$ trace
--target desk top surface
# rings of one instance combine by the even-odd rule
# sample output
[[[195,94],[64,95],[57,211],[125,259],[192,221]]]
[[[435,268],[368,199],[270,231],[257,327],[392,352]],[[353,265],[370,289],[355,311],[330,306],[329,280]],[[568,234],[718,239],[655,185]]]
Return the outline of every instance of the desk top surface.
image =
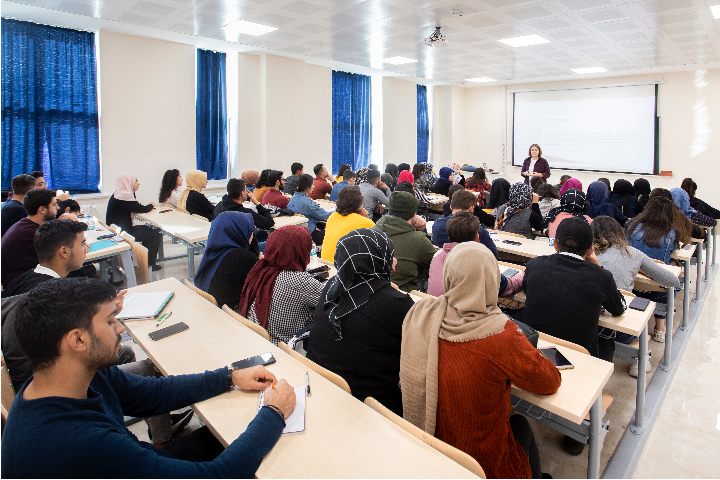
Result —
[[[296,435],[284,435],[262,463],[256,474],[258,478],[322,478],[373,477],[408,478],[471,478],[473,474],[405,431],[266,340],[174,279],[167,279],[136,287],[130,291],[146,292],[173,290],[175,294],[166,309],[174,312],[173,323],[184,321],[190,329],[157,342],[148,339],[148,333],[154,330],[155,320],[141,320],[126,322],[126,329],[165,375],[173,375],[195,373],[218,368],[236,361],[269,351],[275,356],[276,363],[268,367],[277,377],[287,379],[291,385],[305,385],[305,372],[309,373],[313,396],[306,399],[306,432]],[[237,389],[195,405],[196,410],[203,421],[224,444],[234,441],[247,427],[256,414],[259,393]]]
[[[307,224],[308,220],[305,216],[297,214],[293,216],[286,216],[274,217],[275,225],[271,228],[274,230],[285,226],[292,225],[300,225]]]
[[[207,240],[208,238],[211,223],[207,221],[193,216],[187,213],[161,205],[150,212],[137,214],[138,218],[147,223],[153,225],[174,236],[179,238],[188,243],[195,243]],[[167,210],[171,210],[165,213],[159,213]]]
[[[132,248],[131,245],[124,241],[116,243],[112,246],[94,251],[87,254],[85,261],[90,261],[112,255],[115,255]],[[86,242],[88,245],[97,241],[97,237],[107,235],[113,233],[97,221],[95,230],[86,230],[85,233]]]

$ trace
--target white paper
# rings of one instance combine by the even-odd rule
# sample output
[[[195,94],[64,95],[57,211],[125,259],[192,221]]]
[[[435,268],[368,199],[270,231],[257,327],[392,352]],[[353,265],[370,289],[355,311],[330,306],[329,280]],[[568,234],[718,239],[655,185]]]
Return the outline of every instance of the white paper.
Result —
[[[165,291],[163,292],[154,292],[148,293],[130,292],[126,294],[123,304],[123,308],[117,318],[125,320],[140,319],[146,319],[155,317],[161,310],[173,293],[172,291]]]
[[[283,434],[288,434],[303,433],[305,430],[305,414],[306,392],[306,387],[302,386],[296,386],[294,388],[296,396],[296,406],[292,413],[285,421],[286,425],[282,433]],[[261,392],[258,407],[258,412],[264,405],[264,392]]]

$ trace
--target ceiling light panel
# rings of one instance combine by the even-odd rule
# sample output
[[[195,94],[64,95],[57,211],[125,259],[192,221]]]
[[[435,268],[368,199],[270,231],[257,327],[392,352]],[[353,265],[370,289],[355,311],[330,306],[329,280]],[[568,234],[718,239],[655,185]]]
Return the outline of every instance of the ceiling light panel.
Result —
[[[499,42],[503,43],[512,47],[519,47],[535,45],[549,43],[549,40],[543,38],[536,34],[528,35],[498,40]]]
[[[585,74],[598,73],[607,72],[607,69],[606,69],[602,67],[589,67],[585,68],[581,68],[573,69],[570,70],[578,74]]]
[[[720,4],[716,5],[710,6],[710,9],[714,19],[720,19]]]
[[[242,20],[238,20],[222,27],[222,29],[229,33],[240,34],[244,34],[254,36],[260,36],[276,30],[278,28]]]
[[[407,58],[408,57],[396,56],[395,57],[387,58],[385,58],[383,62],[395,65],[399,65],[418,62],[416,61],[418,60]]]

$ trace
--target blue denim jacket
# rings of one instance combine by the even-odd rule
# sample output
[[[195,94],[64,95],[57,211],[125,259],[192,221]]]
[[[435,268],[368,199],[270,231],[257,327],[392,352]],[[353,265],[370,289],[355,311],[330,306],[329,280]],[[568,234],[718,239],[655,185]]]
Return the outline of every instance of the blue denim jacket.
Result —
[[[347,182],[343,180],[343,181],[338,183],[333,186],[329,199],[329,200],[334,202],[337,201],[338,195],[341,190],[346,187],[349,186]]]
[[[311,233],[315,230],[318,221],[327,221],[332,212],[324,210],[321,206],[311,199],[304,193],[300,192],[296,192],[290,200],[287,208],[296,213],[304,215],[308,218],[308,228]]]
[[[672,252],[673,252],[676,235],[675,231],[671,230],[669,234],[661,240],[659,248],[647,246],[642,239],[643,237],[642,225],[638,225],[628,239],[629,245],[643,252],[651,258],[662,261],[666,264],[670,264]]]

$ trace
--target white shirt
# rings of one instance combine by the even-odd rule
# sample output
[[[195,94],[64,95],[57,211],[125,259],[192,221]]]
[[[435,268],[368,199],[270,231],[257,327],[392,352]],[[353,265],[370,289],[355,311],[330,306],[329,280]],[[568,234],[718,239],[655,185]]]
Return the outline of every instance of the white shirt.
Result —
[[[538,160],[533,160],[531,156],[531,160],[528,171],[530,171],[529,172],[531,176],[534,172],[534,167],[537,161]]]
[[[51,269],[43,266],[42,265],[38,265],[34,270],[35,273],[48,275],[54,278],[61,278],[61,276]]]

